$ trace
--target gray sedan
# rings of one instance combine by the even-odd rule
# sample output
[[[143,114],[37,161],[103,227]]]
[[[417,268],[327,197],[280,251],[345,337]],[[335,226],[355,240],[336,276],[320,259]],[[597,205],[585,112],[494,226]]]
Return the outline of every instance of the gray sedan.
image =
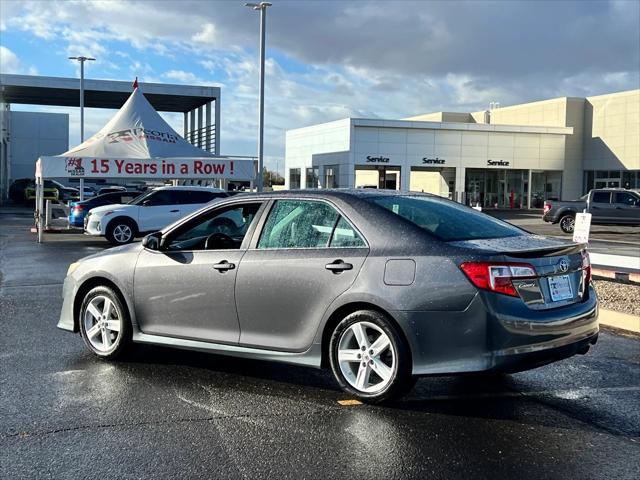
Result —
[[[590,281],[590,264],[584,246],[538,236],[451,201],[432,195],[363,190],[313,190],[241,195],[218,201],[144,239],[142,243],[110,249],[70,265],[64,285],[64,303],[58,327],[81,334],[87,347],[96,355],[109,360],[122,356],[133,343],[146,343],[317,367],[329,366],[342,389],[367,402],[379,402],[406,394],[419,376],[491,371],[515,372],[585,352],[598,340],[597,298]]]

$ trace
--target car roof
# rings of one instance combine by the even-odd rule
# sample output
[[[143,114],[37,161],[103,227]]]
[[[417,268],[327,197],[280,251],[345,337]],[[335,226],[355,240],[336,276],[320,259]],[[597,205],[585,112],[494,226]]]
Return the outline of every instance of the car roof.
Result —
[[[362,199],[367,199],[394,196],[402,197],[407,196],[416,196],[429,197],[441,199],[446,199],[446,198],[428,193],[418,192],[411,192],[395,190],[374,189],[338,188],[336,189],[307,189],[285,190],[258,193],[256,192],[242,192],[233,197],[261,197],[270,198],[274,197],[283,198],[289,197],[324,198],[333,198],[346,199],[354,197]]]
[[[218,192],[224,192],[226,191],[218,188],[198,186],[164,186],[160,187],[154,187],[153,190],[184,190],[197,191]]]

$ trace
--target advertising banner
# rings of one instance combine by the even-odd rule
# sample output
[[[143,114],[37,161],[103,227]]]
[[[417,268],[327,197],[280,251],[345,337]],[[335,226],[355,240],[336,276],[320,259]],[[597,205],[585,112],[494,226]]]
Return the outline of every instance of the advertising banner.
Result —
[[[130,178],[189,179],[199,178],[241,180],[254,180],[256,176],[256,170],[255,161],[247,159],[233,159],[205,157],[201,158],[165,158],[151,159],[129,158],[69,157],[41,157],[36,166],[36,175],[45,178],[66,178],[70,177],[85,178]]]

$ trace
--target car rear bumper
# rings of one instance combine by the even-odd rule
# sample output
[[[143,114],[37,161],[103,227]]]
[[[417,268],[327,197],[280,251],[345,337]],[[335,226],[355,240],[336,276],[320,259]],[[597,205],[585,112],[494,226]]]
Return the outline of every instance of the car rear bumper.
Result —
[[[392,312],[408,339],[412,353],[414,375],[449,374],[467,372],[478,372],[494,370],[509,371],[526,370],[579,353],[596,341],[599,332],[597,299],[591,288],[589,299],[582,302],[545,311],[530,311],[528,316],[498,315],[486,307],[480,294],[475,297],[465,311],[459,312]]]

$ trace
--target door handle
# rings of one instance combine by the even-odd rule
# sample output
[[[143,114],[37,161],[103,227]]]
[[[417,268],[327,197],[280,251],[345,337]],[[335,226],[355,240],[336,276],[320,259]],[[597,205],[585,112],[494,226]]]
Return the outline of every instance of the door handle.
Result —
[[[226,271],[235,269],[235,264],[229,262],[225,260],[224,260],[219,263],[213,265],[213,268],[217,270],[222,273],[226,272]]]
[[[353,265],[349,263],[346,263],[341,260],[336,260],[333,262],[325,265],[326,269],[331,271],[335,274],[341,273],[342,271],[349,270],[353,269]]]
[[[170,210],[170,213],[176,213],[180,211],[179,209],[173,209],[175,210]]]

